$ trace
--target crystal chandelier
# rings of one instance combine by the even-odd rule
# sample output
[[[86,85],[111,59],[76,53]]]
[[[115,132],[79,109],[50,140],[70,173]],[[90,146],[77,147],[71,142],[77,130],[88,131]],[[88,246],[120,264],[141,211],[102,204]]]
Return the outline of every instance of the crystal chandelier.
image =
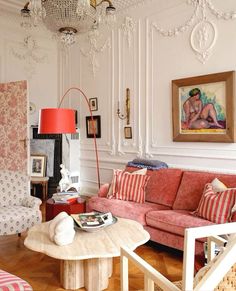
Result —
[[[21,11],[22,20],[21,27],[28,28],[34,25],[38,25],[39,22],[43,22],[50,31],[57,34],[63,44],[69,46],[75,43],[77,34],[87,32],[93,29],[97,29],[102,25],[110,26],[115,20],[115,8],[110,0],[35,0],[29,0]]]

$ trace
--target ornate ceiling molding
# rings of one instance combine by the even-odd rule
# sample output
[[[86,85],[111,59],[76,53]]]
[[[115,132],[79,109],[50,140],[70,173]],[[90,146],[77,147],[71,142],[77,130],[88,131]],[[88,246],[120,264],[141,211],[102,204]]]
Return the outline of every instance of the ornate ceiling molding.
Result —
[[[25,0],[0,0],[0,4],[1,10],[7,11],[11,11],[17,13],[23,8],[27,1]],[[113,0],[113,3],[118,13],[126,9],[128,9],[131,7],[136,6],[143,3],[148,0]]]
[[[189,19],[188,19],[182,24],[178,26],[169,29],[165,29],[159,26],[154,22],[151,25],[151,29],[155,29],[161,36],[168,37],[172,37],[184,32],[193,27],[190,37],[190,41],[191,47],[197,57],[199,61],[205,64],[208,59],[211,55],[214,47],[216,43],[217,35],[217,30],[215,25],[208,17],[206,11],[210,11],[217,19],[228,20],[232,20],[236,19],[236,11],[227,12],[223,12],[218,9],[214,7],[211,0],[186,0],[187,4],[193,5],[195,7],[193,12]]]

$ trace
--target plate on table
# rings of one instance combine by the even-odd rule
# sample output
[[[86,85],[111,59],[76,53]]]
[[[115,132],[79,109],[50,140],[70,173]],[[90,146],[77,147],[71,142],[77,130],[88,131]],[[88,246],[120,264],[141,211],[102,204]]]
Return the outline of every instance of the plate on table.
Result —
[[[76,228],[87,232],[94,232],[104,228],[117,222],[118,219],[110,213],[93,212],[91,213],[73,214],[71,215],[74,220]],[[82,224],[83,222],[83,227],[81,224],[81,220],[83,219]],[[103,217],[101,222],[101,217]]]

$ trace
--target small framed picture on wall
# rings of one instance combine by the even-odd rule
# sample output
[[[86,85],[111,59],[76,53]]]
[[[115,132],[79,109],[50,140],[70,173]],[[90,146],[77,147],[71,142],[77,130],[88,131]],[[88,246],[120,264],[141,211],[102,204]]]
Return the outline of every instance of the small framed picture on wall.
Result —
[[[98,116],[93,116],[93,121],[91,117],[92,116],[87,116],[86,119],[86,124],[87,138],[93,138],[94,136],[94,130],[95,132],[96,138],[101,138],[101,117],[97,115]]]
[[[125,139],[132,139],[132,127],[124,127],[124,135]]]
[[[98,102],[96,96],[95,98],[90,98],[89,100],[89,104],[92,112],[93,111],[97,111],[98,109]]]
[[[31,158],[31,176],[34,177],[44,177],[46,172],[46,156],[42,155],[32,155]]]

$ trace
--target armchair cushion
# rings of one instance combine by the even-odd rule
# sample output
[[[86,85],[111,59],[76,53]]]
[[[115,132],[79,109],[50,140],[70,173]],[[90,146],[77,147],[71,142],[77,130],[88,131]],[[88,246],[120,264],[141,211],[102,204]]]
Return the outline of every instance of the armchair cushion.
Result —
[[[139,222],[143,225],[146,225],[146,213],[153,210],[164,210],[169,209],[169,207],[162,205],[158,205],[160,204],[146,202],[142,204],[131,201],[127,201],[115,199],[100,198],[100,197],[93,196],[93,197],[89,199],[88,205],[88,209],[91,210],[102,212],[112,212],[112,214],[116,216],[135,220]]]
[[[185,171],[179,187],[175,201],[173,205],[173,209],[178,210],[182,209],[183,210],[187,210],[192,211],[196,210],[198,206],[201,199],[204,188],[207,183],[211,183],[214,178],[217,178],[229,188],[235,188],[236,184],[235,175],[231,174],[222,174],[205,172]]]
[[[42,219],[41,211],[39,209],[37,210],[32,208],[21,206],[10,206],[8,207],[0,207],[0,215],[1,219],[0,228],[0,235],[7,235],[19,233],[25,231],[34,225],[40,223]]]
[[[27,230],[34,225],[40,223],[42,220],[42,215],[39,207],[41,203],[40,199],[30,196],[30,179],[26,174],[19,172],[7,170],[0,170],[0,235],[9,235],[23,232]]]
[[[6,170],[1,170],[0,173],[0,206],[19,205],[21,205],[23,198],[28,195],[29,183],[29,177],[19,172],[12,171]]]
[[[42,203],[42,202],[39,198],[31,196],[26,196],[28,197],[24,197],[22,201],[22,206],[32,208],[39,209],[39,207]]]
[[[183,236],[184,234],[185,229],[191,227],[196,227],[206,225],[213,225],[214,223],[196,216],[192,215],[190,211],[182,210],[164,210],[160,211],[152,210],[154,211],[149,211],[146,215],[146,220],[148,225],[152,227],[156,228],[172,233]]]
[[[182,170],[178,169],[162,169],[158,170],[152,170],[154,171],[148,170],[146,175],[150,176],[150,180],[148,182],[146,189],[146,195],[145,200],[149,202],[156,203],[172,207],[173,204],[175,200],[176,195],[182,176]],[[137,168],[127,167],[126,166],[126,170],[130,172],[133,172]]]

